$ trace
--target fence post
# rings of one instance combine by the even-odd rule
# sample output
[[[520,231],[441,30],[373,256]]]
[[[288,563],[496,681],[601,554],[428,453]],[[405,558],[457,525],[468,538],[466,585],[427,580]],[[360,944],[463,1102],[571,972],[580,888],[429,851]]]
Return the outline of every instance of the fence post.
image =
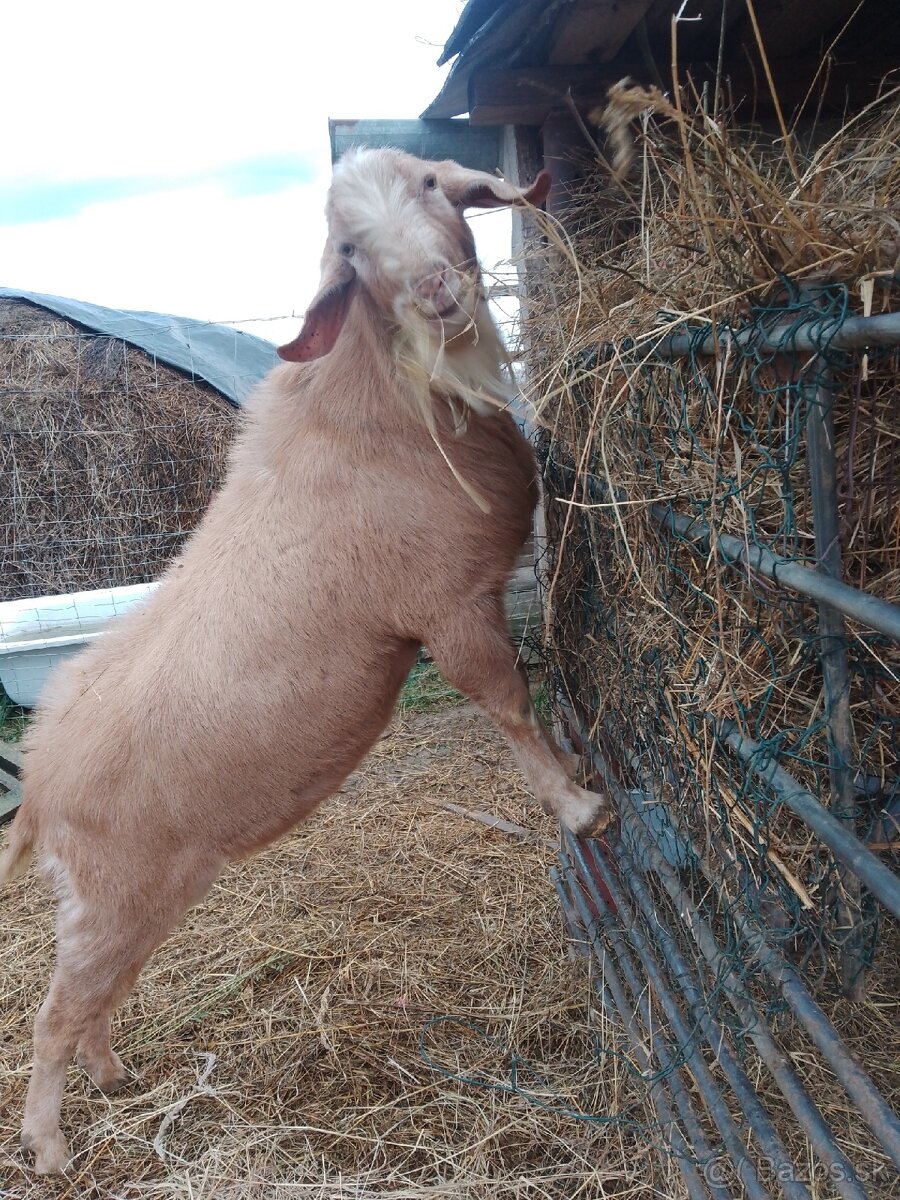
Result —
[[[833,422],[834,374],[822,354],[812,354],[799,375],[799,392],[807,407],[806,433],[817,569],[833,579],[842,580],[842,559],[837,501],[837,475]],[[828,752],[833,815],[849,823],[856,833],[856,806],[852,716],[850,708],[850,677],[844,616],[829,604],[819,601],[819,654],[824,684],[825,711],[828,724]],[[859,1002],[865,995],[865,956],[859,882],[852,872],[837,863],[836,872],[840,892],[834,911],[842,933],[841,944],[840,978],[845,995]],[[811,306],[818,306],[814,293],[803,294]]]

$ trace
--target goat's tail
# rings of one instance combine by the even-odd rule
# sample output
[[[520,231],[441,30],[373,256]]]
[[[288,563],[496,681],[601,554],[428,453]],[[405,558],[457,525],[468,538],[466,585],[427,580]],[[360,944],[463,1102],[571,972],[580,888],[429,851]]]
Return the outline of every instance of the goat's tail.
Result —
[[[26,870],[32,856],[35,838],[35,834],[27,808],[22,808],[10,828],[8,844],[0,853],[0,887],[12,881]]]

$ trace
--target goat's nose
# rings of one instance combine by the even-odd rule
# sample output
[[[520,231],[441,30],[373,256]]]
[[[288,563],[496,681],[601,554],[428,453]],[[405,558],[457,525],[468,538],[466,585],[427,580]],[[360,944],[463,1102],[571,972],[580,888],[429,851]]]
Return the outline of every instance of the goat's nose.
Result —
[[[446,265],[436,263],[428,273],[423,276],[415,286],[414,290],[416,295],[420,299],[433,302],[438,301],[447,294],[447,286],[446,273],[448,269]]]

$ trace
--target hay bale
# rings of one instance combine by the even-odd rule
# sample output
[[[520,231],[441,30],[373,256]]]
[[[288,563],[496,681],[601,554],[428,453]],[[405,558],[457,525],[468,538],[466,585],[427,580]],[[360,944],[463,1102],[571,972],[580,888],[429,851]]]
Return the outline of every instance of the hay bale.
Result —
[[[25,301],[0,299],[0,552],[0,601],[146,582],[156,577],[198,522],[221,476],[236,423],[236,410],[217,391],[120,340],[94,333]]]
[[[715,742],[705,715],[729,719],[771,748],[804,784],[828,801],[830,788],[816,607],[749,573],[732,570],[660,530],[649,512],[655,503],[808,564],[815,554],[804,428],[809,405],[801,390],[805,356],[753,353],[666,361],[653,352],[664,332],[680,328],[761,324],[780,311],[799,323],[822,305],[824,342],[842,312],[900,312],[899,89],[837,129],[810,129],[785,143],[761,131],[738,130],[700,104],[640,93],[646,119],[635,131],[635,173],[624,185],[599,165],[567,214],[565,236],[548,224],[543,247],[534,247],[527,325],[528,345],[543,347],[532,378],[535,400],[543,394],[551,563],[547,622],[556,677],[628,780],[641,787],[649,778],[689,825],[698,843],[757,912],[771,902],[788,913],[799,939],[829,960],[835,948],[821,928],[836,883],[830,859],[804,829]],[[837,395],[834,411],[842,547],[846,580],[896,604],[900,599],[900,354],[885,351],[854,358],[825,352]],[[859,826],[862,836],[878,827],[879,807],[900,789],[900,647],[850,621],[851,702],[860,775]],[[747,879],[764,880],[754,900],[747,898]],[[808,301],[801,289],[834,285]]]

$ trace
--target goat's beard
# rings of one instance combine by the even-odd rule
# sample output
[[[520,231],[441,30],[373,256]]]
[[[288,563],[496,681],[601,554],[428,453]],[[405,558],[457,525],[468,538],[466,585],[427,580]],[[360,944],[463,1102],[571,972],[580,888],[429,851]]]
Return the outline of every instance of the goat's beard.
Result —
[[[449,410],[457,437],[465,433],[470,411],[488,417],[507,407],[516,394],[509,357],[484,300],[478,295],[472,317],[458,332],[448,329],[445,337],[441,325],[417,313],[407,313],[395,338],[394,351],[398,366],[406,378],[412,404],[458,483],[483,512],[489,512],[489,504],[467,481],[451,460],[438,435],[435,417],[435,404],[445,403]]]
[[[509,357],[485,302],[481,297],[476,299],[473,316],[457,331],[457,323],[445,328],[438,322],[414,311],[407,312],[394,341],[395,357],[410,387],[415,406],[429,427],[433,426],[433,406],[436,398],[449,406],[458,432],[464,431],[469,409],[486,417],[506,407],[516,394]]]

